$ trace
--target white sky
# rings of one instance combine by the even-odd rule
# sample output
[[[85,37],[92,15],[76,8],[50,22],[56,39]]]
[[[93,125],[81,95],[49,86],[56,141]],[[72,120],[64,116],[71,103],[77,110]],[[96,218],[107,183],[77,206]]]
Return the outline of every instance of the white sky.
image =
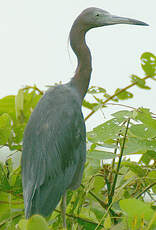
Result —
[[[143,21],[151,25],[148,27],[136,26],[128,25],[118,25],[107,27],[98,28],[88,32],[87,39],[87,43],[91,50],[93,58],[93,70],[91,84],[103,87],[109,90],[112,94],[116,88],[120,88],[126,86],[130,81],[129,76],[132,74],[137,74],[141,77],[145,76],[140,65],[140,57],[143,52],[148,51],[156,54],[156,1],[154,0],[106,0],[80,0],[76,1],[70,0],[66,1],[38,0],[13,0],[8,1],[0,0],[0,74],[1,80],[0,93],[0,97],[10,94],[16,94],[18,89],[26,85],[31,85],[35,84],[43,90],[45,85],[49,85],[59,81],[66,82],[72,77],[76,66],[76,60],[70,49],[71,60],[69,57],[67,46],[68,35],[72,24],[75,18],[83,9],[93,6],[105,9],[115,15],[129,17]],[[152,111],[156,113],[156,82],[148,80],[149,84],[153,90],[147,91],[136,88],[132,91],[137,93],[134,99],[121,103],[125,103],[135,107],[142,106],[151,108]],[[101,121],[101,114],[92,117],[90,126],[94,126],[95,122]],[[107,108],[106,114],[111,113],[115,108]],[[118,107],[114,110],[121,108]]]

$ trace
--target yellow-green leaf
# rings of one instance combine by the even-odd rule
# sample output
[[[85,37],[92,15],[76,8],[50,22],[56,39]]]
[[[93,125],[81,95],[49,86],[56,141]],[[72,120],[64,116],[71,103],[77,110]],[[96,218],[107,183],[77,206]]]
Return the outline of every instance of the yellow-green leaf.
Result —
[[[35,215],[31,217],[28,221],[26,230],[49,230],[48,225],[46,221],[43,217],[38,215]]]

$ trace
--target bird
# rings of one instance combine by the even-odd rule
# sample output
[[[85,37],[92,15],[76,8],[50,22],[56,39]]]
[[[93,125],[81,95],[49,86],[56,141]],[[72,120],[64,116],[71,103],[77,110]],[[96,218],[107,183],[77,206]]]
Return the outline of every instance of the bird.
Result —
[[[65,214],[66,210],[65,206],[66,194],[68,190],[75,190],[80,186],[86,160],[86,130],[84,118],[82,112],[82,103],[88,89],[92,70],[92,60],[91,53],[87,45],[85,37],[86,33],[91,29],[110,25],[121,24],[128,24],[146,26],[149,25],[141,21],[129,18],[116,16],[102,9],[93,7],[89,7],[81,12],[75,20],[69,34],[71,48],[74,52],[77,58],[77,67],[74,75],[68,83],[62,84],[49,88],[42,97],[33,111],[24,132],[22,157],[21,161],[23,193],[24,199],[25,215],[27,219],[36,214],[42,215],[44,217],[51,215],[62,197],[63,226],[66,228]]]

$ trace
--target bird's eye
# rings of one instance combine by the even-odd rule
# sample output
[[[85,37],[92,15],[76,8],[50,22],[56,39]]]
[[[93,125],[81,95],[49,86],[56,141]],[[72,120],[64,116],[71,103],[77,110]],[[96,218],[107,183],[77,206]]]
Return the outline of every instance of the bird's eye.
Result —
[[[100,16],[98,12],[96,15],[97,17]]]

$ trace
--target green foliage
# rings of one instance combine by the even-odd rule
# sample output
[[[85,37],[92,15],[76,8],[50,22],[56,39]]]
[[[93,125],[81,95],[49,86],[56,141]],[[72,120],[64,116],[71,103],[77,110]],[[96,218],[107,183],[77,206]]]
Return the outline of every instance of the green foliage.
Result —
[[[143,79],[142,79],[135,75],[132,75],[131,78],[132,83],[135,83],[137,87],[138,86],[139,88],[146,89],[150,89],[150,87],[146,85],[146,81]]]
[[[122,92],[118,95],[117,95],[118,99],[122,100],[126,100],[130,98],[133,98],[133,94],[132,93],[125,90],[125,91]],[[118,88],[117,90],[116,88],[115,94],[119,94],[118,93],[122,90]]]
[[[151,75],[149,76],[154,77],[156,74],[156,56],[153,54],[149,52],[145,52],[147,53],[143,53],[141,57],[142,67],[146,75]]]
[[[0,145],[5,145],[5,143],[7,143],[11,134],[11,121],[10,116],[6,113],[4,113],[4,114],[0,116]]]
[[[156,214],[152,208],[151,209],[150,205],[139,200],[135,199],[124,199],[119,202],[120,204],[121,209],[125,211],[127,214],[128,223],[131,230],[132,229],[140,229],[140,227],[144,227],[144,224],[147,222],[145,221],[150,222],[148,221],[152,220],[152,223],[150,223],[150,229],[155,229],[156,227]],[[154,217],[155,217],[153,220],[151,219]]]
[[[33,215],[35,216],[32,216],[29,220],[21,219],[18,224],[18,230],[35,230],[33,229],[42,230],[49,230],[49,229],[48,225],[46,221],[43,217],[38,215]]]
[[[87,159],[81,186],[75,191],[68,191],[67,196],[67,229],[76,230],[108,229],[113,230],[152,230],[156,229],[156,134],[156,122],[155,115],[147,108],[130,109],[126,109],[113,113],[111,119],[107,120],[87,133],[87,140],[88,146]],[[22,142],[24,129],[33,110],[41,97],[43,93],[35,86],[32,87],[28,86],[20,90],[16,96],[11,95],[0,99],[0,153],[7,157],[2,161],[0,157],[0,229],[21,230],[29,230],[62,229],[62,220],[59,205],[48,220],[38,215],[33,216],[28,221],[24,217],[24,207],[22,190],[20,162],[18,165],[16,160],[21,158]],[[88,91],[89,95],[93,100],[83,102],[83,106],[90,111],[86,119],[101,108],[105,107],[107,102],[112,101],[118,102],[122,100],[128,100],[135,96],[128,90],[135,85],[143,90],[150,90],[146,80],[150,78],[156,81],[156,57],[150,53],[144,53],[141,57],[141,65],[146,76],[142,78],[135,75],[131,76],[131,84],[122,89],[117,88],[111,96],[105,88],[92,86]],[[138,159],[134,161],[132,157],[137,154]]]

